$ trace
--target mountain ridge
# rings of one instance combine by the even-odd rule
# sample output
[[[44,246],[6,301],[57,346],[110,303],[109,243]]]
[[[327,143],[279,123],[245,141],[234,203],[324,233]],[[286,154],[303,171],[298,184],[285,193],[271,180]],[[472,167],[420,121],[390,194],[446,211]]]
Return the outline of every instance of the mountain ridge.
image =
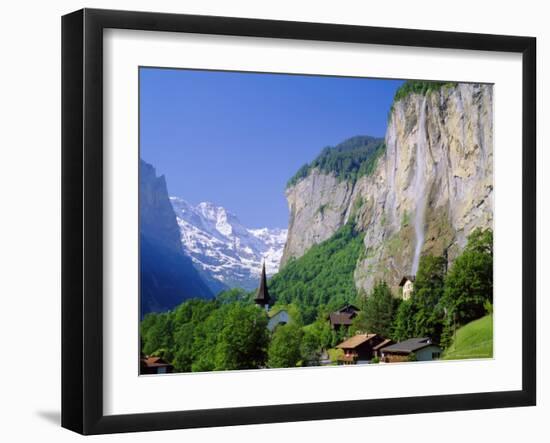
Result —
[[[142,316],[150,312],[159,312],[168,310],[173,308],[189,298],[211,298],[213,295],[196,270],[190,258],[186,256],[179,240],[179,230],[175,214],[168,197],[166,181],[163,175],[157,177],[155,167],[140,159],[139,182],[139,192],[140,278],[140,315]]]
[[[209,277],[209,285],[216,293],[216,284],[220,289],[232,287],[241,287],[248,290],[255,289],[257,285],[262,263],[265,260],[267,274],[271,276],[278,271],[283,249],[286,239],[287,230],[278,228],[248,228],[244,226],[237,216],[222,206],[209,202],[202,202],[196,205],[192,205],[180,197],[173,196],[169,198],[175,212],[180,232],[180,238],[182,246],[187,255],[191,257],[196,268]]]

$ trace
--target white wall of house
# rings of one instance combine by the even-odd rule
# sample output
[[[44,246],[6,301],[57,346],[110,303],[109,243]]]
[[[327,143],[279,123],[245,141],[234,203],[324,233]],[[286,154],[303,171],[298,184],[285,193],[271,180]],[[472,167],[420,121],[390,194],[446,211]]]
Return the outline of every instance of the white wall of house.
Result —
[[[273,331],[279,324],[285,324],[289,322],[289,316],[287,311],[283,310],[281,310],[271,318],[269,319],[268,323],[267,328],[269,331]]]
[[[413,282],[409,280],[407,280],[403,286],[403,291],[402,289],[403,296],[403,300],[407,300],[411,297],[413,290],[413,286],[414,288]]]

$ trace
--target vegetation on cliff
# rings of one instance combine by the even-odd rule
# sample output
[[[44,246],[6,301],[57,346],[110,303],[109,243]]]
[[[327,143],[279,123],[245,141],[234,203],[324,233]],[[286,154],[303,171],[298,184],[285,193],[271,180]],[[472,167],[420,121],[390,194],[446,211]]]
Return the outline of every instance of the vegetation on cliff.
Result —
[[[412,80],[408,80],[401,85],[396,91],[393,102],[394,103],[404,98],[413,93],[421,95],[425,95],[433,91],[438,91],[444,87],[453,87],[457,85],[457,83],[449,82],[425,81]]]
[[[312,323],[321,311],[337,309],[343,304],[355,301],[357,294],[354,279],[354,271],[363,246],[363,234],[356,231],[353,225],[348,223],[327,240],[310,248],[302,257],[290,260],[279,273],[272,278],[269,283],[270,294],[277,300],[277,304],[285,304],[294,303],[299,307],[305,324]]]
[[[418,94],[423,96],[433,91],[438,91],[445,87],[454,87],[459,83],[453,82],[422,81],[418,80],[407,80],[396,90],[392,104],[388,113],[388,121],[393,112],[395,103],[407,97],[411,94]]]
[[[327,174],[332,174],[341,181],[346,180],[354,182],[359,178],[363,176],[372,174],[374,172],[378,158],[382,155],[385,150],[385,146],[383,138],[379,138],[368,136],[355,136],[333,147],[331,146],[325,147],[321,152],[311,163],[303,165],[287,183],[287,188],[293,186],[301,180],[309,175],[312,170],[316,168]]]

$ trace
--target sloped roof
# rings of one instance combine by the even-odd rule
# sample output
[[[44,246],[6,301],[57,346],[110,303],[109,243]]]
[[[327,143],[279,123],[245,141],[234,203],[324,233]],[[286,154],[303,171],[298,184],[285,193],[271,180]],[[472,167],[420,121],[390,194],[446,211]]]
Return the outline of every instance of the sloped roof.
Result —
[[[352,324],[353,317],[355,316],[355,313],[346,313],[334,312],[329,315],[330,324],[335,325],[344,325],[348,326]]]
[[[354,336],[337,345],[336,348],[347,349],[353,349],[377,336],[377,334],[358,334]]]
[[[348,312],[349,310],[357,312],[361,311],[355,306],[351,304],[347,304],[335,311],[339,313]]]
[[[145,357],[147,358],[142,358],[142,362],[148,367],[168,367],[173,366],[162,359],[163,358],[157,357]]]
[[[411,353],[429,346],[433,345],[437,346],[437,344],[433,343],[431,339],[427,337],[422,337],[420,338],[412,338],[383,348],[383,352],[398,353]]]
[[[262,271],[260,281],[260,285],[258,289],[254,300],[258,303],[266,304],[270,304],[270,298],[267,286],[267,281],[265,267],[265,261],[262,267]]]
[[[377,345],[373,347],[373,350],[377,350],[389,345],[393,342],[391,339],[386,339],[382,341],[382,342]]]
[[[415,276],[413,275],[406,275],[404,276],[403,276],[399,284],[400,287],[404,286],[407,280],[408,281],[414,282],[415,280]]]

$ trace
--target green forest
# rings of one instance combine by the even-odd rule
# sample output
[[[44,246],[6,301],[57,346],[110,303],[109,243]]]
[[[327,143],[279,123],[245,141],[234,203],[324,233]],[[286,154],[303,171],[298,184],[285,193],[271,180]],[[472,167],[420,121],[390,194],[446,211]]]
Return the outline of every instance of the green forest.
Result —
[[[353,223],[348,223],[339,230],[329,239],[319,244],[312,246],[300,259],[292,259],[269,281],[269,291],[279,304],[294,304],[298,307],[305,322],[310,324],[319,314],[329,312],[338,308],[347,303],[352,303],[356,301],[357,293],[353,276],[357,261],[363,248],[363,240],[364,234],[356,231]]]
[[[321,153],[310,163],[303,165],[287,183],[287,188],[294,185],[304,178],[308,176],[311,171],[316,168],[325,173],[331,173],[341,181],[346,180],[354,183],[359,177],[371,175],[374,172],[378,159],[384,152],[386,148],[383,139],[369,136],[355,136],[335,146],[328,146],[322,149]]]
[[[413,294],[406,302],[383,281],[378,282],[369,294],[358,294],[353,283],[353,272],[362,247],[362,235],[349,223],[328,240],[312,248],[303,256],[290,262],[268,282],[270,293],[276,300],[269,313],[253,304],[254,293],[236,289],[222,292],[213,300],[192,299],[185,302],[172,311],[145,315],[140,327],[143,354],[160,356],[174,365],[177,372],[289,367],[318,364],[323,351],[334,359],[337,352],[333,347],[345,338],[343,333],[331,329],[328,320],[328,313],[348,302],[356,304],[361,310],[347,333],[352,335],[358,332],[376,333],[397,341],[413,337],[428,336],[446,348],[451,348],[457,329],[475,320],[492,314],[493,274],[493,234],[491,230],[476,230],[469,237],[465,248],[448,269],[445,258],[426,255],[421,258]],[[277,326],[272,333],[267,329],[268,317],[285,308],[290,315],[291,320],[288,324]]]

